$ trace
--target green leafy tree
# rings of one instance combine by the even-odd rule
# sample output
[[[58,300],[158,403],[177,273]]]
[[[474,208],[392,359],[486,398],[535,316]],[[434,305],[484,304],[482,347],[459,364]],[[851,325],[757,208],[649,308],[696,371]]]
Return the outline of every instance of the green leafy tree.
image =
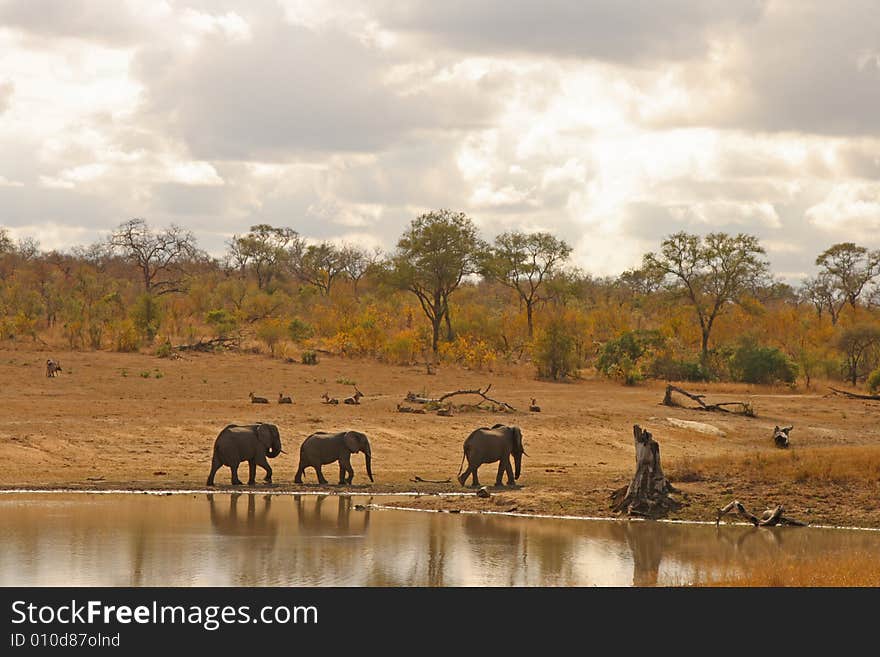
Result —
[[[235,235],[228,243],[227,261],[243,274],[248,270],[254,271],[260,290],[268,288],[272,280],[282,272],[289,262],[293,254],[298,254],[304,247],[304,242],[297,232],[290,228],[276,227],[266,224],[252,225],[247,234],[241,236]]]
[[[396,251],[390,262],[389,277],[393,285],[411,292],[416,296],[432,328],[432,351],[437,356],[441,324],[449,313],[449,297],[460,285],[464,277],[477,271],[479,255],[482,246],[473,223],[465,213],[442,209],[421,215],[412,221],[410,226],[398,240]]]
[[[662,275],[668,288],[682,295],[693,308],[699,322],[701,333],[701,362],[708,363],[710,335],[716,320],[734,303],[740,303],[757,287],[763,284],[768,274],[768,263],[761,257],[765,252],[756,237],[744,233],[733,236],[723,233],[711,233],[702,238],[697,235],[680,232],[670,236],[662,242],[659,253],[649,253],[644,256],[642,267],[653,275]]]
[[[564,316],[551,318],[536,339],[533,349],[533,359],[536,365],[539,377],[555,380],[561,380],[576,374],[579,366],[577,354],[577,339],[571,326]]]
[[[529,340],[534,336],[533,314],[536,305],[547,300],[546,284],[559,270],[571,254],[572,248],[563,241],[548,233],[540,232],[528,234],[517,231],[500,234],[496,239],[493,248],[489,249],[483,261],[482,273],[515,290],[526,309],[528,333]]]
[[[334,283],[346,270],[346,261],[341,250],[328,242],[322,242],[321,244],[308,246],[294,262],[294,268],[299,278],[306,283],[311,285],[318,289],[321,295],[329,297]]]
[[[140,295],[131,309],[130,313],[130,317],[138,333],[149,343],[153,341],[160,328],[163,314],[163,310],[157,298],[150,294],[147,293]]]

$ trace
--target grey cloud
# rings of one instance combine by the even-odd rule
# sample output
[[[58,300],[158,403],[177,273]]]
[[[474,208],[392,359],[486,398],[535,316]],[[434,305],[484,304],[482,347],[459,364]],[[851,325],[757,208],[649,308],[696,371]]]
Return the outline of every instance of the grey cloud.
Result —
[[[482,92],[477,84],[437,83],[428,90],[404,94],[386,84],[382,79],[393,59],[341,32],[316,33],[297,26],[260,24],[252,25],[253,39],[245,43],[209,38],[193,54],[145,49],[139,55],[134,69],[148,90],[143,118],[183,139],[197,157],[207,159],[282,159],[308,152],[356,151],[367,152],[385,149],[412,131],[435,129],[468,129],[487,123],[496,104],[493,96]]]
[[[655,0],[651,2],[630,2],[615,0],[546,0],[540,3],[529,0],[451,0],[444,2],[418,0],[407,2],[387,2],[380,5],[376,15],[390,29],[416,33],[420,38],[452,48],[487,54],[519,53],[607,60],[628,63],[654,63],[658,60],[678,60],[704,54],[714,31],[752,23],[760,17],[766,2],[756,0],[736,2],[720,0]]]
[[[0,22],[3,26],[20,30],[32,36],[51,38],[61,37],[95,41],[116,46],[132,43],[144,34],[142,24],[126,2],[118,0],[0,0]]]

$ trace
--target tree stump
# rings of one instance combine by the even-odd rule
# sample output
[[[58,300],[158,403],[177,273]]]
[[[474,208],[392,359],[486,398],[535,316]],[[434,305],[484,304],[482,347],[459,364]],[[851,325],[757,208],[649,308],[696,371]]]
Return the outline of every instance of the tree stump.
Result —
[[[611,506],[614,511],[630,515],[652,518],[661,517],[670,511],[680,508],[681,504],[669,497],[670,493],[679,492],[669,482],[664,475],[660,460],[659,444],[654,440],[651,433],[635,424],[633,430],[636,455],[636,472],[630,484],[613,492],[611,496],[612,502]]]

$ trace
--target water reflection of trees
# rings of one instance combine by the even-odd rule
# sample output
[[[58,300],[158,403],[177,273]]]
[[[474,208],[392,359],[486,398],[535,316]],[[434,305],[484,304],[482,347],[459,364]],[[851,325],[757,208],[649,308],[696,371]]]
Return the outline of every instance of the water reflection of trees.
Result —
[[[649,522],[588,522],[461,514],[370,510],[364,498],[320,495],[278,496],[239,492],[197,496],[59,496],[36,498],[27,503],[1,504],[0,585],[305,585],[380,586],[659,584],[678,584],[707,579],[720,570],[736,570],[787,555],[797,558],[826,559],[853,553],[880,555],[880,537],[875,533],[792,528],[715,527]]]

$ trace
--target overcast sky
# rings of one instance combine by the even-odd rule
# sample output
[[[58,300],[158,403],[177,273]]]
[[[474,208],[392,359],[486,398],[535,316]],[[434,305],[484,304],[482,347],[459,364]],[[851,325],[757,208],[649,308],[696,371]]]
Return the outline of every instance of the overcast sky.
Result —
[[[0,0],[0,222],[17,237],[35,236],[47,250],[92,242],[123,221],[139,215],[158,227],[174,222],[195,232],[203,249],[218,255],[229,237],[259,222],[291,227],[308,237],[391,247],[407,222],[425,210],[446,207],[467,212],[489,238],[510,228],[552,231],[575,246],[574,263],[593,274],[612,274],[634,265],[670,232],[746,231],[760,236],[776,273],[792,280],[812,271],[815,255],[834,242],[849,240],[880,248],[880,3],[873,0],[836,2],[800,0],[535,0],[320,2],[310,1]]]

